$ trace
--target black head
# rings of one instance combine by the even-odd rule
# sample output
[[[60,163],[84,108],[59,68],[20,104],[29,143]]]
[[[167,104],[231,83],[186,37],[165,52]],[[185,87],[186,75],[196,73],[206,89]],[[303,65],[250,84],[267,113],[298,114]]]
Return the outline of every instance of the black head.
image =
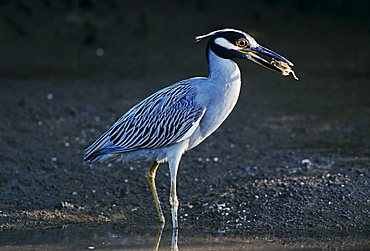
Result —
[[[227,28],[211,32],[205,35],[197,36],[194,40],[199,41],[209,37],[207,50],[210,50],[220,57],[226,59],[238,59],[236,58],[248,59],[256,63],[272,70],[277,71],[286,76],[292,73],[295,78],[297,79],[291,67],[293,64],[288,60],[282,56],[258,44],[254,38],[245,32],[239,30]]]

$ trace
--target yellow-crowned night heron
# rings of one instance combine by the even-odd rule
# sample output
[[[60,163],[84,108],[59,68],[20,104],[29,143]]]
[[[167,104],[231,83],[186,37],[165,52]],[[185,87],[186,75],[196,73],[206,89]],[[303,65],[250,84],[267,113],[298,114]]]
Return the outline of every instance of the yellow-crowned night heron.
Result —
[[[155,176],[159,164],[167,161],[169,165],[171,183],[170,194],[170,202],[173,228],[178,228],[177,212],[179,205],[176,192],[176,179],[179,163],[184,152],[195,147],[217,129],[228,116],[233,109],[237,101],[241,86],[241,79],[239,67],[233,60],[238,58],[250,60],[269,69],[279,72],[285,76],[291,73],[296,78],[292,68],[293,64],[282,56],[258,44],[255,39],[246,33],[235,29],[222,29],[194,38],[197,40],[208,39],[207,54],[209,73],[208,77],[197,77],[184,80],[173,84],[151,95],[133,107],[127,112],[106,132],[90,146],[86,149],[84,160],[94,162],[105,160],[114,157],[119,157],[123,159],[148,159],[154,162],[147,172],[147,177],[152,193],[159,218],[161,222],[165,221],[158,197],[155,184]]]

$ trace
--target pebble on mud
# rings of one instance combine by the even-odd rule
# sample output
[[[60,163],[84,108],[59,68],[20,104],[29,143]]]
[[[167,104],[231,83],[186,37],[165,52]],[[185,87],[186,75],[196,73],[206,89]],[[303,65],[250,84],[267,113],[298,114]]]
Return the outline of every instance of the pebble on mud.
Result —
[[[308,159],[303,159],[301,162],[302,165],[306,167],[310,166],[311,164],[312,166],[312,162]]]
[[[105,54],[104,49],[100,48],[99,48],[97,49],[96,50],[96,55],[99,57],[105,56],[103,55]]]
[[[54,97],[52,93],[48,93],[46,96],[46,97],[48,100],[52,100]]]

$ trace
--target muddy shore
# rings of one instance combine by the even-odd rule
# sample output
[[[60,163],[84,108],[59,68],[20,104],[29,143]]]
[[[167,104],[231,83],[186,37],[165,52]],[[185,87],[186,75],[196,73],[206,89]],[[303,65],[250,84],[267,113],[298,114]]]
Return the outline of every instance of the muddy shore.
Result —
[[[370,77],[369,19],[319,11],[322,6],[301,7],[297,4],[269,3],[254,3],[253,8],[237,2],[224,10],[221,1],[208,5],[201,1],[186,3],[180,1],[159,5],[146,3],[146,7],[97,4],[90,9],[79,6],[29,6],[29,13],[12,3],[1,6],[1,24],[0,97],[1,133],[0,156],[0,229],[5,231],[52,227],[81,223],[88,224],[106,223],[121,224],[157,224],[154,205],[144,174],[151,163],[145,162],[119,163],[111,162],[91,166],[82,161],[83,149],[133,105],[160,88],[187,77],[206,75],[205,43],[194,43],[193,37],[227,25],[248,31],[262,44],[286,56],[295,63],[298,82],[244,61],[239,62],[243,80],[242,92],[237,106],[226,122],[205,142],[183,157],[178,176],[178,194],[180,202],[180,226],[184,228],[195,226],[246,236],[308,237],[327,238],[335,237],[368,238],[370,231]],[[157,177],[158,190],[168,222],[170,214],[168,205],[169,181],[167,165],[161,165]]]

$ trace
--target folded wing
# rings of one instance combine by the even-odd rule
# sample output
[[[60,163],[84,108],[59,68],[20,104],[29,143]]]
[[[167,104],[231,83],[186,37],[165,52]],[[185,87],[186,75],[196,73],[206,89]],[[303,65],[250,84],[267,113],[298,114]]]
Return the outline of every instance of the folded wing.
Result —
[[[169,146],[187,138],[194,132],[205,112],[205,108],[196,103],[194,98],[195,93],[191,85],[185,81],[183,81],[163,89],[153,94],[132,108],[125,114],[106,132],[90,146],[86,149],[84,160],[95,162],[121,153],[143,149],[154,149]]]

